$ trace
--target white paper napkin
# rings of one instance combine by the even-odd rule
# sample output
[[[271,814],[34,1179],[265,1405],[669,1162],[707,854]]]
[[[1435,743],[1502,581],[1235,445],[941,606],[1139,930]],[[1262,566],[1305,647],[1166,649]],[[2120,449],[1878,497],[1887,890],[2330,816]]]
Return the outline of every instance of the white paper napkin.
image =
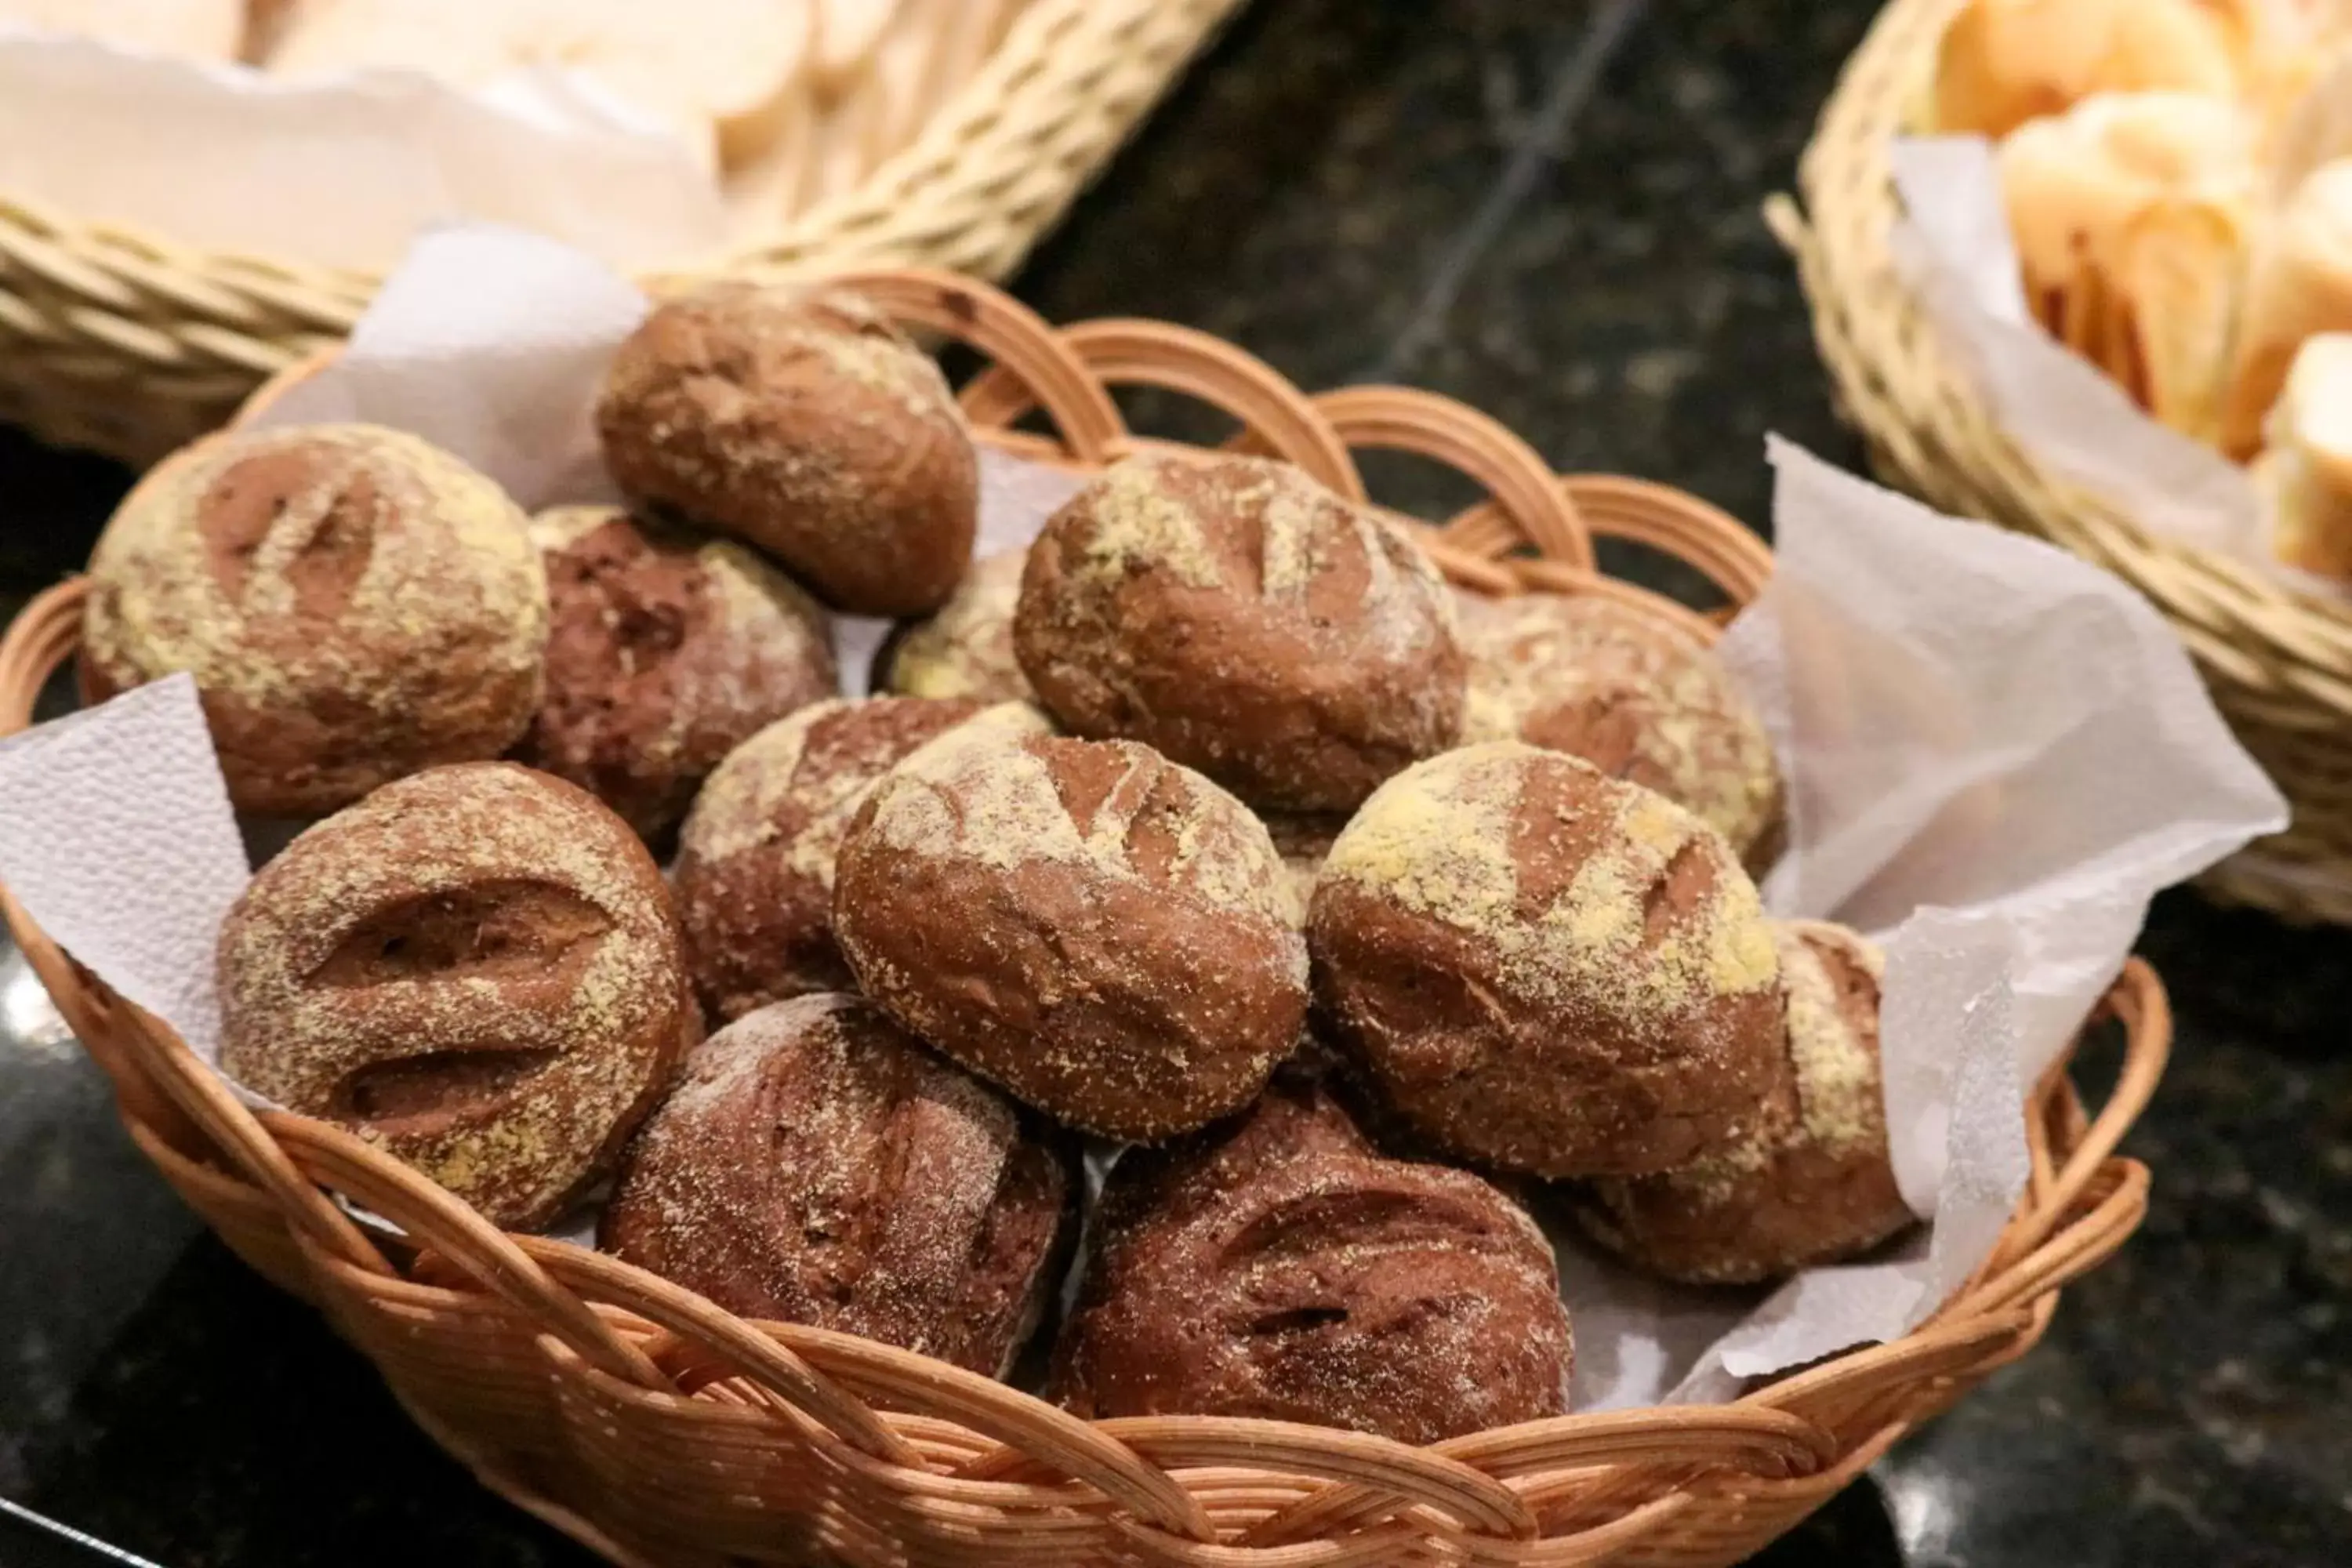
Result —
[[[326,268],[387,269],[425,226],[459,220],[504,222],[536,230],[622,266],[671,265],[717,250],[727,233],[719,191],[681,144],[583,79],[548,69],[519,72],[482,91],[464,91],[413,71],[367,71],[297,83],[240,67],[207,65],[0,26],[0,189],[64,215],[142,231],[184,246]]]

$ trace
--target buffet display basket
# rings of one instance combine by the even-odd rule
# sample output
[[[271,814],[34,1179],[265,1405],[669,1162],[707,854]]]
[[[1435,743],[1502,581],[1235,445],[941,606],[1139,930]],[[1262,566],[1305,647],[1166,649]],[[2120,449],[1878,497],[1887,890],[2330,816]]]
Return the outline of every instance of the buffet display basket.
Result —
[[[1322,1568],[1416,1563],[1719,1568],[1750,1555],[1826,1500],[1904,1436],[2037,1342],[2068,1283],[2109,1257],[2143,1217],[2148,1172],[2114,1152],[2160,1075],[2170,1033],[2164,991],[2145,963],[2127,965],[2091,1027],[2121,1033],[2124,1066],[2108,1102],[2094,1117],[2058,1068],[2029,1097],[2030,1184],[1991,1258],[1956,1298],[1901,1341],[1856,1349],[1719,1404],[1570,1415],[1416,1448],[1362,1434],[1257,1420],[1185,1416],[1086,1422],[1010,1386],[901,1350],[814,1328],[743,1321],[619,1260],[546,1238],[500,1233],[461,1202],[348,1132],[311,1119],[246,1109],[164,1025],[96,983],[2,894],[0,910],[79,1037],[110,1077],[131,1136],[173,1185],[253,1268],[318,1307],[374,1364],[416,1422],[495,1490],[618,1563],[709,1565],[751,1563],[1180,1564],[1192,1568]],[[1769,579],[1769,553],[1733,519],[1678,491],[1626,479],[1556,476],[1529,447],[1483,414],[1424,393],[1371,386],[1307,397],[1252,356],[1200,333],[1152,322],[1103,320],[1056,331],[992,289],[941,274],[883,269],[842,278],[909,326],[965,342],[990,364],[962,393],[980,440],[1090,470],[1136,447],[1108,389],[1147,384],[1203,400],[1234,417],[1237,443],[1280,455],[1341,494],[1364,499],[1354,449],[1406,449],[1461,469],[1491,498],[1423,536],[1457,584],[1497,594],[1532,585],[1664,602],[1597,573],[1593,537],[1628,538],[1689,563],[1738,605]],[[0,734],[26,726],[37,694],[74,650],[84,587],[68,582],[35,601],[0,642]],[[353,1221],[353,1208],[388,1219],[402,1236]]]

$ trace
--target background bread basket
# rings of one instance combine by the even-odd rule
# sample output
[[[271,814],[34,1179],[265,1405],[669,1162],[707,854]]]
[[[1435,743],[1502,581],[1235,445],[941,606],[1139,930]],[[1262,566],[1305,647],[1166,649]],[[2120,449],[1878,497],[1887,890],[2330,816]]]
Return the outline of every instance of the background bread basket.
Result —
[[[1423,1553],[1502,1563],[1727,1564],[1750,1554],[1853,1479],[1889,1446],[2037,1342],[2065,1285],[2119,1247],[2144,1213],[2148,1173],[2114,1150],[2158,1081],[2170,1031],[2161,987],[2145,964],[2126,964],[2099,1011],[2124,1037],[2124,1070],[2095,1119],[2057,1066],[2032,1087],[2023,1144],[2025,1190],[1985,1262],[1941,1309],[1899,1340],[1832,1357],[1729,1402],[1568,1415],[1418,1448],[1328,1429],[1203,1416],[1085,1422],[1002,1384],[902,1351],[815,1329],[745,1322],[617,1260],[543,1238],[500,1234],[458,1201],[335,1127],[243,1105],[162,1022],[80,970],[10,899],[0,910],[72,1026],[113,1080],[131,1134],[177,1190],[257,1269],[320,1307],[373,1360],[417,1422],[499,1493],[617,1562],[993,1563],[1024,1551],[1057,1563],[1327,1563],[1395,1562]],[[1481,415],[1432,395],[1377,387],[1305,397],[1249,355],[1196,333],[1152,323],[1107,321],[1055,331],[985,287],[934,274],[872,272],[845,279],[903,321],[965,342],[993,365],[963,392],[966,412],[988,446],[1096,469],[1131,447],[1108,387],[1144,383],[1200,398],[1234,416],[1247,442],[1280,454],[1339,491],[1362,496],[1351,447],[1403,448],[1462,469],[1492,496],[1431,535],[1434,553],[1458,582],[1502,593],[1522,584],[1639,595],[1594,574],[1592,536],[1626,538],[1685,560],[1738,605],[1764,587],[1770,557],[1738,522],[1675,491],[1632,480],[1554,476],[1528,446]],[[0,643],[0,730],[17,731],[75,644],[83,588],[68,583],[37,600]],[[399,1226],[408,1246],[357,1226],[329,1192]],[[1034,407],[1051,417],[1052,438],[1015,431]]]
[[[915,128],[902,142],[877,140],[846,183],[833,182],[808,205],[811,181],[777,196],[772,216],[745,227],[724,261],[730,268],[929,263],[993,278],[1008,272],[1053,224],[1239,0],[1030,0],[982,66],[929,101],[890,109]],[[0,420],[26,426],[45,438],[142,463],[225,420],[258,382],[347,333],[382,280],[377,275],[186,243],[169,233],[133,232],[106,219],[0,189]],[[876,96],[888,91],[877,68],[849,91]],[[954,8],[923,4],[908,11],[938,23]]]
[[[2057,472],[2004,428],[1969,368],[1957,357],[1899,268],[1895,240],[1901,207],[1890,170],[1890,149],[1926,102],[1945,29],[1967,0],[1893,0],[1849,62],[1799,170],[1802,211],[1776,203],[1773,220],[1796,255],[1820,346],[1841,402],[1883,477],[1946,510],[2041,534],[2124,578],[2162,611],[2181,637],[2231,726],[2292,802],[2293,824],[2209,873],[2204,882],[2221,895],[2297,918],[2352,923],[2352,606],[2305,591],[2247,563],[2148,527],[2127,509]]]

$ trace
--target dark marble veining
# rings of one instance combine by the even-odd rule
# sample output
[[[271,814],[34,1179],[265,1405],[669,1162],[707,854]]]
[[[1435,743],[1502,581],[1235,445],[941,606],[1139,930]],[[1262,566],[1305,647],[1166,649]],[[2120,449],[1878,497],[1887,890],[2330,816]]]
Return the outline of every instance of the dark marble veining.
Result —
[[[1494,411],[1559,464],[1675,479],[1762,526],[1768,496],[1760,438],[1774,428],[1849,464],[1857,455],[1828,409],[1794,280],[1757,215],[1761,197],[1786,185],[1813,111],[1873,8],[1867,0],[1259,0],[1026,270],[1021,291],[1052,318],[1150,313],[1199,325],[1250,346],[1309,388],[1383,378],[1435,387]],[[1777,1568],[2188,1568],[2341,1564],[2352,1556],[2352,982],[2341,932],[2294,931],[2177,893],[2160,901],[2144,945],[2173,984],[2181,1037],[2162,1092],[2127,1147],[2158,1175],[2148,1226],[2119,1259],[2071,1291],[2042,1347],[1889,1458],[1761,1561]],[[409,1427],[362,1362],[202,1235],[122,1137],[102,1089],[8,954],[0,958],[0,1001],[28,1044],[0,1057],[0,1493],[174,1568],[325,1564],[572,1565],[586,1555],[487,1497]],[[0,611],[79,558],[123,476],[0,434]],[[1445,475],[1401,460],[1367,465],[1383,496],[1426,510],[1467,499]],[[0,1517],[0,1564],[52,1561]],[[1139,397],[1139,421],[1197,430],[1198,415]]]

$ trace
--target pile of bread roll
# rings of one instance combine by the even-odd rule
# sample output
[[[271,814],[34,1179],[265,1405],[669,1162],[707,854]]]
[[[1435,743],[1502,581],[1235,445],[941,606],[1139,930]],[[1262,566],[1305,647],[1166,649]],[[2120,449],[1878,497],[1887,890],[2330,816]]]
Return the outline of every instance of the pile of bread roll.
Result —
[[[740,229],[749,236],[845,189],[917,137],[930,109],[977,72],[1022,10],[1025,0],[690,0],[690,4],[645,5],[634,0],[0,0],[0,30],[12,25],[89,37],[121,47],[215,64],[248,64],[277,79],[306,79],[353,69],[413,69],[471,89],[533,67],[576,71],[678,139],[721,183]]]
[[[176,453],[128,496],[93,555],[80,670],[90,697],[192,671],[237,807],[318,819],[257,875],[219,933],[224,1068],[254,1091],[352,1130],[511,1227],[542,1226],[609,1179],[600,1244],[746,1317],[827,1325],[1003,1376],[1055,1300],[1079,1221],[1078,1134],[1128,1145],[1089,1216],[1083,1282],[1052,1357],[1051,1394],[1097,1415],[1192,1412],[1313,1421],[1422,1442],[1564,1411],[1571,1336],[1550,1246],[1527,1205],[1569,1215],[1635,1266],[1683,1282],[1758,1282],[1874,1247],[1910,1222],[1890,1170],[1877,1058],[1878,956],[1851,931],[1767,919],[1744,861],[1768,852],[1780,816],[1780,769],[1755,713],[1687,623],[1603,598],[1458,596],[1404,528],[1272,460],[1208,453],[1134,457],[1095,477],[1023,552],[977,562],[975,447],[938,367],[860,299],[730,282],[663,303],[616,353],[597,407],[606,466],[631,504],[526,516],[487,478],[410,436],[358,425],[225,432]],[[902,617],[869,700],[839,699],[825,620],[831,611]]]
[[[2340,410],[2352,401],[2352,4],[2344,0],[1971,0],[1945,35],[1935,85],[1936,129],[1997,137],[2003,186],[2030,309],[2056,338],[2105,371],[2158,420],[2253,468],[2273,521],[2273,547],[2286,563],[2335,576],[2352,576],[2352,431]]]

